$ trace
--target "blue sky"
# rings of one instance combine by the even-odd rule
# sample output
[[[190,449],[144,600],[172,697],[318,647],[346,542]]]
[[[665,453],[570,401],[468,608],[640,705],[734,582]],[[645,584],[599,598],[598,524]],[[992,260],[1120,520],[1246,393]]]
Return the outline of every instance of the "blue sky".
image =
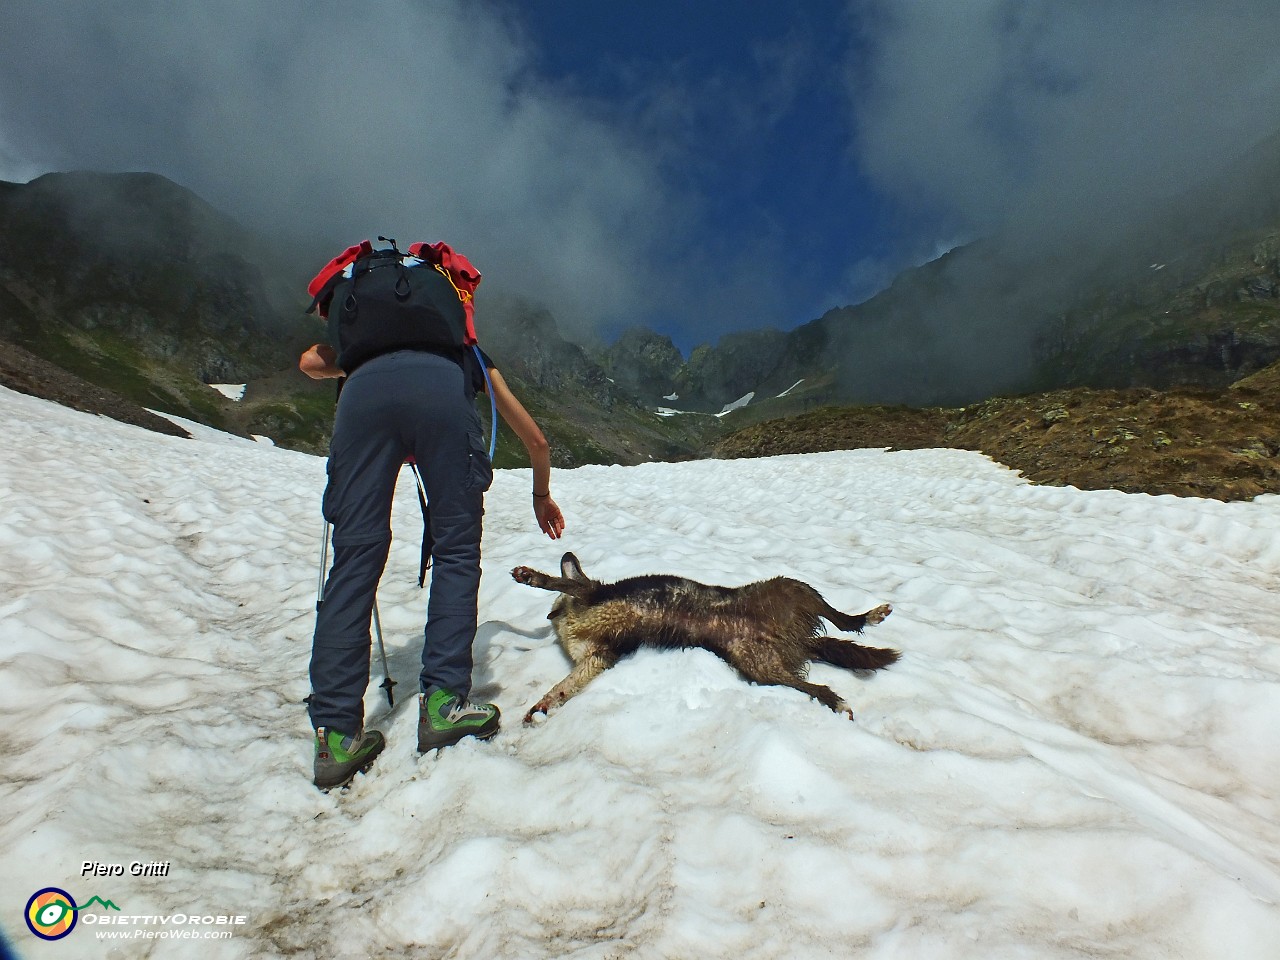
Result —
[[[655,112],[653,136],[671,138],[679,163],[670,173],[702,201],[699,244],[731,262],[740,251],[777,250],[778,269],[791,275],[781,302],[771,300],[765,308],[777,312],[773,324],[786,326],[812,319],[825,309],[869,297],[905,259],[902,247],[921,238],[903,234],[929,229],[928,214],[898,204],[861,174],[853,149],[855,115],[848,83],[857,49],[855,12],[843,0],[821,0],[789,6],[763,2],[610,4],[535,0],[515,5],[520,21],[536,41],[538,69],[552,82],[562,82],[621,111]],[[653,104],[676,90],[683,98],[677,120]],[[856,276],[854,266],[889,260],[894,265]]]
[[[275,234],[304,233],[337,247],[376,234],[451,241],[485,271],[481,295],[518,294],[546,306],[571,337],[608,336],[641,321],[672,334],[683,350],[733,330],[793,326],[874,294],[900,272],[966,240],[997,232],[1020,237],[1031,251],[1065,228],[1088,231],[1117,210],[1140,210],[1195,183],[1280,127],[1280,4],[1266,0],[859,0],[613,4],[575,0],[382,0],[356,10],[339,0],[219,0],[179,5],[157,0],[8,0],[0,50],[0,179],[23,180],[54,169],[148,170],[167,175],[248,224]]]
[[[643,107],[647,98],[666,84],[681,85],[692,101],[693,118],[684,129],[685,165],[679,173],[705,194],[712,223],[727,235],[770,230],[772,225],[797,224],[816,234],[874,246],[884,201],[860,174],[852,157],[852,110],[842,71],[851,47],[845,4],[829,0],[797,6],[760,3],[683,5],[641,4],[606,5],[537,1],[521,4],[525,24],[538,41],[538,64],[548,77],[564,80],[606,100]],[[808,244],[803,229],[793,239]]]

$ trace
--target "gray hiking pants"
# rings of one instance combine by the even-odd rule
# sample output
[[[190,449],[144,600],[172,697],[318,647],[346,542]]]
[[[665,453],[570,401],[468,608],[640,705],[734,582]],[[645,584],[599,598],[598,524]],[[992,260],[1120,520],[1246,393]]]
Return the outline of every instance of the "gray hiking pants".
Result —
[[[391,541],[390,518],[395,483],[407,456],[414,456],[428,495],[430,528],[434,541],[420,685],[423,692],[440,686],[466,697],[471,688],[472,648],[476,632],[483,498],[493,478],[471,392],[458,362],[428,352],[400,351],[370,359],[349,377],[342,391],[335,418],[323,505],[324,516],[333,526],[333,562],[315,629],[310,668],[312,691],[309,710],[312,724],[351,734],[363,728],[363,697],[369,681],[371,611]]]

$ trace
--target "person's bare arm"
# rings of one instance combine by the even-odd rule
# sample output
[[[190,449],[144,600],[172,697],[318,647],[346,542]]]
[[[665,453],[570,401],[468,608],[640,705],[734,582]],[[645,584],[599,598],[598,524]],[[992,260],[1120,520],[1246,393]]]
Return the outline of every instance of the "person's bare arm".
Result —
[[[313,379],[339,378],[346,375],[337,365],[337,352],[333,347],[327,344],[318,343],[312,346],[301,355],[299,363],[300,370],[309,377]]]
[[[540,428],[510,389],[498,369],[489,368],[489,380],[499,414],[517,435],[528,452],[533,472],[533,509],[540,529],[552,539],[557,539],[562,535],[565,525],[562,513],[550,495],[550,463],[549,446]]]

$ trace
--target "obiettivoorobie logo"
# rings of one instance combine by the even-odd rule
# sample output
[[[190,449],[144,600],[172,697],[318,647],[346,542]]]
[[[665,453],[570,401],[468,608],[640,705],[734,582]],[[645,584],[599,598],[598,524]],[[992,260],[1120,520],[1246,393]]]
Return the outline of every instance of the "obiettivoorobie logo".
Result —
[[[75,928],[80,910],[100,903],[105,909],[120,910],[113,902],[94,896],[83,907],[78,906],[71,894],[59,888],[49,887],[35,892],[28,901],[24,916],[30,932],[44,940],[58,940],[70,934]]]
[[[94,896],[80,906],[70,893],[58,887],[46,887],[35,892],[27,902],[24,917],[30,933],[46,941],[59,940],[69,935],[78,925],[82,913],[85,924],[98,928],[95,933],[98,939],[155,939],[210,940],[231,938],[248,923],[248,916],[234,913],[185,913],[125,914],[112,900]],[[96,905],[100,907],[99,911],[89,910]]]

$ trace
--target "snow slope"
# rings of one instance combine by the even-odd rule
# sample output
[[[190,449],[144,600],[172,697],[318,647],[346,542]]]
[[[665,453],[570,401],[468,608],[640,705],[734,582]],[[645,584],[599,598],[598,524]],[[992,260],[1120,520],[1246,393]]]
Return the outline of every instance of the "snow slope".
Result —
[[[310,783],[311,742],[303,705],[318,560],[324,461],[195,428],[196,440],[164,437],[0,389],[0,720],[6,733],[0,757],[0,925],[20,955],[73,957],[844,958],[1273,958],[1280,955],[1280,497],[1236,504],[1037,487],[975,453],[858,451],[765,460],[584,468],[555,473],[553,489],[570,523],[563,545],[540,537],[529,510],[528,471],[499,471],[488,504],[475,692],[503,707],[507,725],[495,740],[416,757],[414,690],[425,598],[415,586],[419,517],[407,476],[398,494],[393,552],[379,599],[400,700],[388,713],[376,666],[366,707],[391,743],[380,761],[345,794],[320,794]],[[750,686],[707,652],[643,652],[606,673],[543,724],[522,728],[519,716],[568,669],[544,619],[552,595],[515,584],[506,573],[516,563],[551,570],[569,548],[598,579],[667,571],[727,585],[782,573],[810,581],[836,606],[854,613],[888,600],[896,612],[866,638],[904,651],[900,664],[869,678],[818,665],[812,673],[855,705],[854,724],[792,690]],[[118,905],[86,907],[64,941],[43,944],[25,929],[22,905],[48,886]],[[244,916],[228,940],[194,941],[174,916]],[[85,864],[170,863],[165,877],[81,876]]]

